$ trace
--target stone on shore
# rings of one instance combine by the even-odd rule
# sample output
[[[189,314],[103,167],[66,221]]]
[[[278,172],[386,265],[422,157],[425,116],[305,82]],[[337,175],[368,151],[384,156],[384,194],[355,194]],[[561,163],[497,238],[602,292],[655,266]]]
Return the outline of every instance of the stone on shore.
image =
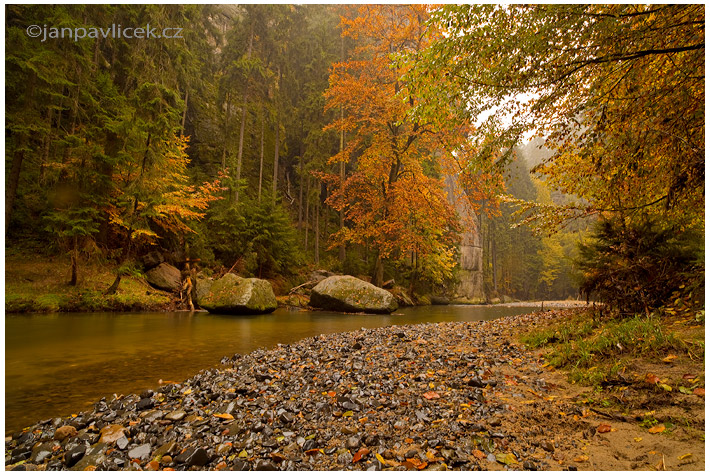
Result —
[[[181,279],[181,274],[179,270],[170,264],[164,262],[146,272],[145,276],[149,284],[156,288],[170,292],[175,292],[180,289]]]
[[[277,307],[277,302],[271,284],[265,280],[254,278],[242,278],[232,273],[228,273],[220,279],[212,281],[206,280],[198,280],[197,289],[198,305],[212,313],[233,314],[240,315],[265,314],[273,312]]]
[[[312,289],[309,305],[315,308],[343,312],[390,313],[394,312],[398,307],[395,297],[389,292],[352,276],[345,275],[343,276],[332,276],[323,280]]]

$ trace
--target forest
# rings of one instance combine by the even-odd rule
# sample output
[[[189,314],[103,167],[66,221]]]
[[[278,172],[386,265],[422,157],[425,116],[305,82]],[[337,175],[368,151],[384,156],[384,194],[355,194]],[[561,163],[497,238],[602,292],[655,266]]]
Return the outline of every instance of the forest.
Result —
[[[10,470],[674,470],[705,470],[704,339],[705,254],[704,5],[498,5],[312,4],[176,5],[17,5],[5,5],[5,469]]]
[[[164,250],[175,263],[198,258],[202,269],[229,271],[280,281],[283,289],[296,285],[304,269],[320,268],[371,278],[376,284],[392,278],[415,294],[440,293],[455,286],[460,226],[452,204],[444,198],[442,178],[455,174],[467,188],[465,198],[474,208],[482,247],[481,270],[486,299],[565,299],[580,295],[571,264],[577,245],[584,239],[588,219],[556,233],[535,233],[513,215],[517,205],[500,200],[504,197],[562,207],[570,196],[527,172],[547,158],[540,140],[511,147],[508,143],[479,163],[472,157],[490,146],[473,143],[475,114],[429,94],[426,78],[412,68],[445,31],[424,6],[353,7],[332,5],[152,6],[8,6],[6,187],[5,229],[8,246],[25,245],[71,259],[71,269],[61,270],[72,284],[82,280],[82,264],[97,261],[123,275],[140,272],[135,259],[153,249]],[[25,26],[30,24],[72,29],[85,25],[166,25],[183,30],[182,39],[95,38],[42,40],[28,36]]]

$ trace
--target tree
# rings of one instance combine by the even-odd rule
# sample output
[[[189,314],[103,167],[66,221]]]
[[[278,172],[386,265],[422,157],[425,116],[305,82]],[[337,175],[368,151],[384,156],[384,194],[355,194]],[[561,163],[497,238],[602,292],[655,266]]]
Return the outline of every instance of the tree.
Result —
[[[443,121],[423,123],[411,119],[411,113],[418,103],[417,91],[400,79],[405,70],[393,64],[392,54],[422,49],[437,33],[426,28],[424,22],[428,16],[427,7],[417,5],[405,6],[387,5],[383,6],[362,6],[347,17],[341,17],[343,34],[358,42],[349,61],[334,64],[330,79],[330,85],[326,93],[326,110],[344,111],[342,118],[334,120],[328,128],[347,132],[350,137],[346,147],[329,159],[330,163],[348,162],[350,157],[357,157],[356,168],[343,184],[339,182],[340,174],[323,174],[322,178],[333,184],[327,203],[337,210],[344,210],[346,226],[333,235],[331,248],[347,242],[372,247],[376,258],[372,278],[374,284],[381,285],[383,281],[384,261],[390,259],[404,259],[408,254],[415,253],[423,257],[437,255],[429,262],[447,274],[454,266],[452,249],[454,238],[455,214],[445,196],[441,179],[425,173],[428,168],[440,171],[440,163],[451,157],[452,149],[445,146],[464,140],[459,130],[445,128]]]
[[[546,136],[545,146],[553,151],[553,156],[537,170],[546,176],[550,186],[580,199],[563,207],[536,207],[523,204],[526,211],[536,212],[529,218],[544,219],[547,226],[557,226],[563,219],[604,212],[633,213],[640,211],[693,226],[703,221],[704,183],[704,6],[696,5],[557,5],[521,6],[446,6],[435,13],[431,22],[448,32],[424,51],[414,55],[410,81],[426,82],[440,77],[437,91],[428,91],[428,102],[439,105],[453,97],[461,97],[459,112],[462,117],[483,118],[483,112],[494,110],[477,131],[478,163],[489,157],[491,151],[510,150],[525,132]]]

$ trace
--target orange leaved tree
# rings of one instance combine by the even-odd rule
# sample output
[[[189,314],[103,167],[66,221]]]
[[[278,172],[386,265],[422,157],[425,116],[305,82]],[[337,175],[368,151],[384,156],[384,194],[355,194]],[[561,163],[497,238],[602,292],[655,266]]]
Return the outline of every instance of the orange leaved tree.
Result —
[[[352,163],[352,171],[346,179],[335,175],[322,175],[338,186],[329,187],[333,192],[327,201],[330,206],[345,213],[345,226],[332,236],[331,248],[346,242],[365,245],[376,251],[376,260],[371,282],[382,285],[385,260],[417,259],[430,281],[437,282],[450,275],[455,263],[454,254],[457,223],[455,212],[447,201],[441,176],[454,161],[454,149],[465,141],[467,128],[462,126],[451,127],[452,122],[443,117],[423,123],[411,118],[419,104],[417,92],[400,79],[408,67],[395,62],[397,55],[424,49],[437,34],[424,24],[429,15],[427,7],[422,5],[364,5],[350,9],[348,16],[341,17],[342,34],[352,38],[357,44],[349,60],[333,65],[326,97],[326,110],[344,111],[328,128],[348,132],[348,146],[328,160],[331,164],[341,162]]]

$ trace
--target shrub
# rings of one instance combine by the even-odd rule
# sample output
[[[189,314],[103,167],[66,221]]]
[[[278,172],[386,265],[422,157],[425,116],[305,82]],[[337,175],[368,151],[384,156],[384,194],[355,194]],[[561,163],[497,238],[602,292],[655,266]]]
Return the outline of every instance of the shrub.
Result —
[[[581,273],[580,291],[588,297],[593,296],[624,314],[632,314],[640,312],[649,312],[671,302],[675,293],[689,285],[704,280],[704,259],[703,238],[699,233],[665,227],[648,219],[627,223],[621,218],[600,220],[589,243],[580,245],[580,254],[575,264]]]

